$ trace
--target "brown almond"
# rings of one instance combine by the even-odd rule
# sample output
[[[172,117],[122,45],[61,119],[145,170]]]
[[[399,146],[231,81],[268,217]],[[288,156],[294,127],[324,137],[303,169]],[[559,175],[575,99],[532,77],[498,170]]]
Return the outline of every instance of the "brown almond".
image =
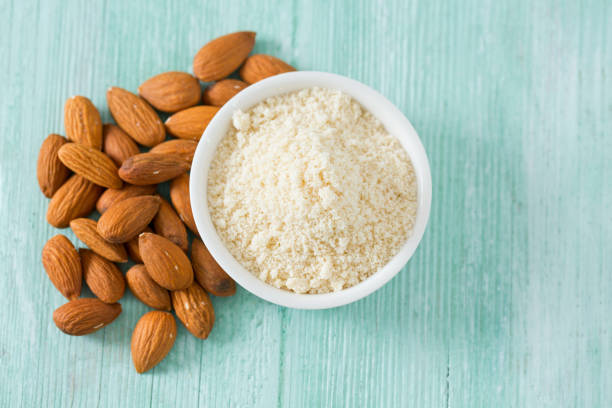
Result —
[[[160,143],[165,139],[165,129],[157,114],[149,104],[145,100],[134,94],[121,88],[115,87],[111,87],[107,92],[107,101],[111,114],[118,126],[137,142],[142,145],[150,147]]]
[[[122,297],[125,291],[125,279],[123,275],[116,265],[92,251],[88,249],[79,249],[83,271],[83,277],[89,288],[99,299],[105,303],[115,303]]]
[[[98,234],[97,229],[97,221],[86,218],[78,218],[70,221],[70,226],[76,236],[94,252],[110,261],[122,263],[127,262],[127,253],[125,247],[121,244],[114,244],[107,241]]]
[[[98,212],[103,213],[111,206],[115,203],[128,198],[145,195],[151,195],[155,192],[157,187],[156,185],[138,186],[126,184],[122,189],[109,189],[105,190],[96,202],[96,208]]]
[[[202,100],[204,105],[209,105],[221,107],[230,99],[249,85],[242,81],[234,79],[225,79],[208,86],[203,93]]]
[[[159,144],[151,149],[150,153],[166,154],[173,155],[178,155],[191,167],[196,148],[197,148],[198,142],[194,140],[180,139],[172,139]]]
[[[81,261],[78,253],[72,243],[63,235],[57,235],[48,240],[42,251],[42,263],[51,281],[61,294],[70,300],[78,298],[81,292],[82,280],[82,272]]]
[[[199,140],[207,126],[219,109],[219,107],[213,106],[197,106],[177,112],[168,118],[165,123],[166,128],[169,134],[178,138],[182,139]]]
[[[98,330],[106,326],[116,319],[121,312],[121,305],[117,303],[111,304],[107,304],[95,298],[80,298],[71,301],[61,306],[53,312],[53,319],[57,327],[66,334],[78,336],[89,334]]]
[[[158,212],[153,220],[153,228],[156,233],[170,240],[186,252],[188,249],[188,241],[187,230],[172,206],[167,201],[160,197],[161,199],[161,203]]]
[[[190,165],[182,156],[174,154],[152,153],[149,152],[136,155],[129,158],[125,161],[119,170],[119,176],[126,182],[136,185],[144,185],[157,184],[174,178],[184,173],[189,169]]]
[[[194,276],[197,281],[207,292],[217,296],[225,297],[234,295],[236,291],[236,286],[234,281],[218,264],[212,256],[202,241],[197,238],[193,240],[191,250],[191,259],[194,271]]]
[[[173,307],[177,316],[188,330],[195,336],[202,339],[206,339],[213,327],[215,318],[213,306],[208,295],[195,281],[192,285],[185,289],[175,291],[171,293]]]
[[[37,164],[37,177],[40,189],[45,196],[49,198],[58,190],[68,177],[70,172],[59,159],[58,154],[59,149],[67,142],[65,138],[56,134],[50,134],[43,142],[40,149]]]
[[[150,233],[142,233],[139,237],[139,247],[141,256],[149,274],[152,279],[161,286],[169,290],[177,290],[187,288],[193,281],[193,271],[192,266],[187,256],[184,251],[171,241],[159,235]]]
[[[102,145],[102,124],[99,112],[93,104],[88,98],[81,96],[73,96],[66,101],[64,109],[64,122],[66,133],[68,140],[90,147],[99,151]]]
[[[134,296],[147,306],[157,309],[170,311],[171,309],[170,293],[164,288],[158,285],[149,275],[145,266],[141,264],[135,265],[127,271],[126,276],[127,285]]]
[[[200,98],[201,92],[200,82],[193,76],[184,72],[166,72],[157,75],[143,82],[138,89],[139,94],[143,98],[158,110],[166,112],[174,112],[185,109],[197,104]]]
[[[171,313],[159,311],[150,311],[142,316],[135,326],[132,336],[131,345],[131,350],[132,358],[135,368],[138,373],[143,373],[149,370],[162,361],[172,348],[176,338],[177,330],[175,319]]]
[[[143,231],[153,219],[159,208],[161,199],[156,196],[137,196],[120,201],[109,208],[98,220],[97,229],[98,233],[106,240],[112,243],[123,243],[129,241]]]
[[[189,174],[186,173],[173,180],[170,185],[170,195],[171,201],[179,216],[179,217],[194,234],[199,237],[199,234],[194,220],[190,202],[189,181]]]
[[[256,33],[247,31],[228,34],[217,38],[211,41],[202,47],[194,57],[193,66],[193,72],[200,80],[206,82],[215,81],[226,77],[238,68],[244,61],[254,46]]]
[[[252,84],[269,77],[283,73],[294,71],[296,71],[296,69],[288,64],[277,58],[269,55],[261,54],[256,54],[249,57],[239,71],[240,77],[247,83]]]
[[[79,175],[75,174],[66,181],[53,196],[49,204],[46,217],[48,222],[55,227],[60,228],[66,228],[71,220],[87,215],[94,209],[95,204],[103,189]]]
[[[105,124],[103,127],[103,150],[106,155],[112,159],[117,166],[121,166],[124,161],[128,158],[141,152],[140,151],[136,143],[120,128],[112,124]]]
[[[134,262],[138,263],[142,263],[143,261],[141,256],[139,247],[138,243],[139,237],[137,236],[125,243],[125,245],[127,250],[130,257]],[[148,227],[142,232],[147,232],[151,233],[154,231]]]
[[[67,143],[59,149],[58,154],[59,158],[65,166],[95,184],[109,188],[120,188],[123,184],[117,173],[117,167],[111,159],[103,153],[90,147],[74,143]]]

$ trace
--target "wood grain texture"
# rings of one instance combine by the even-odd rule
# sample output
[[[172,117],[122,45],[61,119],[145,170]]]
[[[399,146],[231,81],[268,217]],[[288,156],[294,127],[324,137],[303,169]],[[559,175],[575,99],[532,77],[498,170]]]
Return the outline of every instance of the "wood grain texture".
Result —
[[[0,103],[0,294],[0,314],[3,325],[0,348],[0,406],[199,406],[537,407],[612,407],[612,182],[612,81],[612,6],[609,1],[398,1],[238,1],[180,2],[114,1],[4,0],[0,20],[0,78],[5,88]],[[40,144],[49,132],[63,133],[63,101],[73,94],[87,95],[101,111],[103,123],[111,120],[105,100],[105,89],[114,85],[134,91],[144,79],[168,70],[190,70],[193,55],[210,38],[236,30],[258,31],[254,52],[275,55],[301,70],[330,71],[360,80],[383,93],[407,115],[421,136],[431,162],[434,193],[430,226],[417,253],[398,276],[372,296],[349,306],[327,311],[296,311],[269,304],[240,289],[233,298],[213,298],[217,322],[208,340],[201,342],[180,326],[175,346],[163,362],[145,375],[137,375],[130,360],[130,334],[137,321],[148,309],[128,293],[122,300],[123,313],[112,325],[89,336],[74,338],[61,334],[51,320],[52,311],[65,301],[47,280],[39,259],[43,244],[58,231],[44,223],[47,202],[36,185],[36,158]],[[77,244],[70,230],[64,232]]]

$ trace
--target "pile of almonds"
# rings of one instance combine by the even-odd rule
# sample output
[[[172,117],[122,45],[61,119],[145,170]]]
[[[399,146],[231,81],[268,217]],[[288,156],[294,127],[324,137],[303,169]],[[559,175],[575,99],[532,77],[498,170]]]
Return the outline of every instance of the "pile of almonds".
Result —
[[[215,39],[200,49],[193,61],[193,75],[182,72],[166,72],[146,80],[138,89],[138,95],[117,87],[111,87],[107,93],[108,108],[117,125],[103,124],[98,110],[87,97],[75,96],[66,101],[64,112],[65,138],[57,134],[50,134],[42,144],[37,162],[37,176],[41,191],[50,199],[46,220],[56,228],[70,227],[78,239],[88,247],[77,249],[63,234],[56,235],[47,242],[42,251],[42,263],[52,283],[69,301],[55,310],[53,320],[60,330],[71,335],[85,335],[96,331],[114,321],[122,311],[119,302],[127,286],[137,299],[154,310],[143,315],[134,328],[131,345],[132,357],[137,372],[142,373],[157,365],[172,348],[178,332],[172,310],[193,336],[206,340],[214,324],[214,310],[209,296],[232,296],[236,289],[234,281],[219,267],[199,237],[192,214],[189,193],[189,171],[197,143],[207,125],[222,105],[248,85],[274,75],[295,69],[277,58],[262,54],[249,56],[255,42],[255,32],[236,32]],[[156,192],[157,184],[170,181],[170,203]],[[80,298],[83,279],[96,298]],[[115,263],[127,263],[130,259],[136,263],[124,275]],[[155,110],[171,114],[164,124]],[[98,220],[87,218],[95,209],[101,214]],[[238,69],[241,80],[226,78]],[[195,235],[188,255],[190,243],[187,228]],[[213,82],[202,92],[200,81]],[[166,133],[176,138],[166,141]]]

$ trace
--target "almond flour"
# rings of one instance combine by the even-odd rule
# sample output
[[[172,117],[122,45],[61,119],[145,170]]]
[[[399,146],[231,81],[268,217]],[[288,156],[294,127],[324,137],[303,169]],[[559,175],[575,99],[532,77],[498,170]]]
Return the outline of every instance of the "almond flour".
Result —
[[[396,138],[388,133],[380,122],[351,97],[337,90],[321,88],[310,88],[266,99],[246,112],[238,111],[233,114],[233,125],[221,142],[211,165],[208,182],[208,203],[215,228],[232,255],[250,272],[275,287],[300,293],[325,293],[345,289],[361,282],[383,267],[397,252],[411,234],[417,210],[417,186],[412,164],[406,152]]]

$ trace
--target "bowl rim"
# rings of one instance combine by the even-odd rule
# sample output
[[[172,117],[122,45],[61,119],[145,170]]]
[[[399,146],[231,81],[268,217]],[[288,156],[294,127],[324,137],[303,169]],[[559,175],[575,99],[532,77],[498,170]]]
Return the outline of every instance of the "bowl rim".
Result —
[[[298,309],[325,309],[349,304],[370,295],[389,281],[402,270],[415,251],[421,241],[429,219],[432,194],[432,183],[429,163],[426,152],[418,135],[412,125],[400,110],[381,94],[365,84],[341,75],[315,71],[298,71],[270,77],[249,86],[233,97],[219,110],[205,129],[194,154],[190,177],[190,198],[194,219],[202,240],[215,260],[239,285],[260,298],[278,305]],[[351,96],[380,120],[387,130],[399,140],[411,159],[417,181],[418,207],[412,234],[396,254],[385,266],[365,280],[354,286],[340,291],[323,294],[300,294],[276,288],[262,281],[246,269],[233,257],[220,238],[211,220],[207,199],[208,171],[218,145],[230,126],[233,112],[239,109],[246,110],[269,97],[311,87],[320,87],[337,89]]]

